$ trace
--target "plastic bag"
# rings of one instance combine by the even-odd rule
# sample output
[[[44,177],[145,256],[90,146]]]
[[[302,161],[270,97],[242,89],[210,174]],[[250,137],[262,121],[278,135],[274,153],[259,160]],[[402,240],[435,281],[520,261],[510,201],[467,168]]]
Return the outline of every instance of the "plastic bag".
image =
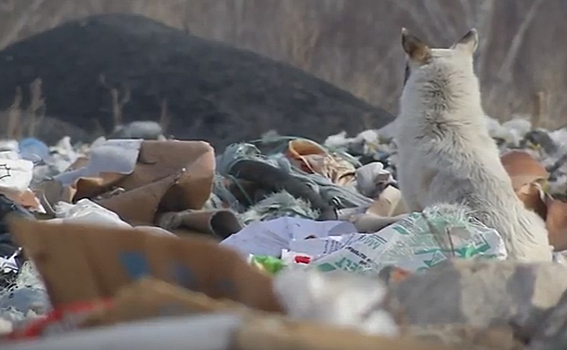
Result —
[[[440,205],[428,208],[423,213],[417,212],[413,213],[405,219],[393,224],[374,234],[362,235],[339,250],[316,260],[309,264],[323,271],[341,270],[352,271],[380,271],[384,266],[393,265],[414,272],[428,269],[450,258],[469,259],[478,256],[504,260],[507,256],[503,240],[495,229],[488,228],[470,216],[470,211],[464,206]]]

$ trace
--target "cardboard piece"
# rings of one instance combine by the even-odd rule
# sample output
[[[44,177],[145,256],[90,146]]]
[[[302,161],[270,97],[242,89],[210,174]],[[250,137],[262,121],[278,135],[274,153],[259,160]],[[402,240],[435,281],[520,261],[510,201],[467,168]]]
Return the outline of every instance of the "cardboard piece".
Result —
[[[387,349],[391,348],[408,349],[433,349],[433,347],[423,345],[421,341],[410,339],[389,339],[381,337],[366,336],[354,331],[346,330],[327,325],[311,324],[299,321],[293,321],[273,315],[251,310],[238,303],[227,300],[218,300],[212,299],[201,293],[192,292],[155,279],[145,279],[121,289],[108,307],[100,307],[84,318],[79,327],[86,328],[167,316],[180,315],[186,315],[196,313],[231,313],[240,315],[244,322],[237,329],[233,346],[238,349],[342,349],[353,348],[357,349],[374,348]],[[266,343],[257,341],[262,338]],[[350,347],[344,345],[350,343]]]
[[[188,209],[201,209],[209,197],[212,190],[215,165],[214,150],[208,143],[197,141],[144,141],[141,146],[138,162],[133,172],[113,185],[123,188],[126,192],[111,198],[97,202],[118,214],[122,219],[133,225],[140,224],[154,224],[156,211],[180,211]]]
[[[234,213],[230,210],[196,211],[189,210],[181,212],[171,212],[162,214],[159,219],[159,225],[165,229],[169,230],[186,229],[212,235],[220,239],[224,239],[231,235],[240,231],[243,227]]]
[[[173,174],[173,175],[149,184],[120,194],[106,199],[98,200],[98,204],[114,212],[119,215],[121,219],[132,225],[151,225],[154,223],[156,214],[158,212],[159,206],[165,194],[175,183],[182,174]]]
[[[122,288],[112,300],[110,306],[100,307],[94,310],[79,323],[79,328],[87,328],[158,317],[190,314],[195,313],[229,311],[243,313],[250,313],[250,309],[241,304],[228,300],[218,300],[208,297],[204,294],[190,291],[156,279],[146,278]]]
[[[210,195],[216,162],[214,156],[214,150],[208,143],[200,141],[144,141],[141,147],[138,162],[133,172],[117,185],[128,191],[160,180],[178,172],[183,169],[187,169],[177,183],[175,187],[168,195],[183,202],[176,204],[170,204],[178,207],[168,211],[177,211],[187,209],[200,209],[208,199]],[[182,193],[179,198],[174,195],[178,192]]]
[[[188,209],[201,209],[209,197],[212,190],[215,165],[214,150],[208,143],[199,141],[185,141],[169,140],[167,141],[143,141],[140,147],[137,161],[131,173],[101,172],[96,176],[80,177],[74,180],[70,186],[63,186],[60,181],[55,180],[44,186],[45,202],[49,203],[48,207],[52,208],[59,200],[67,200],[70,195],[72,203],[83,198],[94,199],[115,188],[122,188],[124,192],[109,198],[103,198],[96,202],[116,212],[123,220],[133,225],[142,224],[153,224],[156,211],[182,211]],[[89,165],[88,158],[77,162],[62,176],[72,178],[72,172],[77,172]]]
[[[82,224],[59,224],[37,221],[31,221],[14,218],[10,224],[11,231],[28,256],[34,261],[45,282],[52,305],[56,307],[71,303],[115,296],[118,290],[136,280],[149,276],[206,294],[211,297],[232,299],[253,308],[269,311],[282,311],[273,291],[271,278],[249,265],[235,252],[204,240],[154,234],[142,230],[115,228]]]
[[[338,328],[324,324],[301,322],[288,320],[282,317],[267,315],[263,315],[248,320],[238,328],[234,336],[233,350],[335,350],[353,349],[362,350],[445,350],[454,349],[467,350],[466,346],[452,347],[445,346],[435,342],[428,342],[409,338],[393,338],[365,335],[354,330]]]
[[[117,185],[120,180],[124,179],[127,175],[116,173],[101,173],[99,177],[81,177],[71,186],[77,190],[73,197],[74,202],[84,198],[93,198],[102,194],[108,191],[112,188]]]

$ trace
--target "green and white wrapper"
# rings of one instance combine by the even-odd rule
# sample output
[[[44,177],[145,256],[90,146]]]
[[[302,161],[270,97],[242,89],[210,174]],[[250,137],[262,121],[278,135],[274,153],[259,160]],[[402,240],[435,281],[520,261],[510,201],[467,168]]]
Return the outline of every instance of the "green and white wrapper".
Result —
[[[361,234],[355,239],[350,239],[348,243],[340,249],[317,259],[308,266],[324,271],[343,270],[357,272],[378,272],[384,267],[392,265],[414,272],[426,270],[448,259],[470,259],[479,257],[491,259],[506,260],[507,254],[503,240],[496,230],[487,227],[472,217],[470,211],[466,206],[443,205],[427,208],[422,212],[415,212],[406,218],[374,234]]]

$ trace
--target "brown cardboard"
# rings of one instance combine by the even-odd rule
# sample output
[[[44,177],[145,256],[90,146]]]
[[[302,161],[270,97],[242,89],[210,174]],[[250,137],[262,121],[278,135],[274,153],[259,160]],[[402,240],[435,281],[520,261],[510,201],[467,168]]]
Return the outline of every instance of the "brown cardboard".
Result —
[[[58,232],[55,240],[50,233],[57,226],[51,225],[43,233],[44,225],[37,226],[34,221],[20,220],[12,221],[10,227],[18,244],[24,247],[24,253],[34,261],[41,275],[45,276],[44,282],[52,304],[56,306],[75,301],[90,300],[95,299],[101,296],[101,292],[93,274],[87,257],[84,253],[79,238],[83,236],[80,232],[81,228],[77,227],[75,232],[65,229]]]
[[[172,174],[172,175],[158,181],[131,190],[106,199],[98,200],[97,203],[119,215],[121,219],[133,225],[151,225],[154,223],[156,214],[163,199],[165,194],[175,183],[182,174]]]
[[[269,349],[310,350],[368,349],[449,350],[449,346],[440,346],[430,340],[413,339],[408,337],[402,338],[387,338],[364,335],[353,330],[342,329],[322,324],[314,324],[286,319],[276,315],[252,310],[230,300],[215,300],[203,294],[186,290],[155,279],[143,279],[120,290],[111,302],[110,306],[97,308],[81,322],[79,328],[87,328],[164,316],[183,315],[195,313],[206,313],[223,312],[236,313],[243,316],[243,323],[236,331],[232,349],[251,350]],[[484,340],[477,337],[459,337],[479,342]],[[504,343],[492,340],[482,342],[489,345]],[[458,349],[466,349],[461,342]]]
[[[234,342],[231,350],[341,350],[349,349],[364,350],[454,350],[458,349],[462,350],[471,349],[463,346],[455,347],[450,347],[431,342],[409,338],[393,338],[365,335],[354,330],[338,328],[324,324],[291,321],[284,318],[265,314],[260,317],[251,318],[239,328],[234,336]]]
[[[118,182],[126,177],[126,175],[117,173],[101,173],[99,177],[85,177],[77,179],[73,186],[77,190],[73,198],[73,202],[77,202],[79,200],[83,198],[92,198],[101,195],[109,190],[118,184]]]
[[[131,174],[103,173],[96,177],[79,178],[69,187],[73,190],[70,201],[75,202],[83,198],[94,199],[107,193],[113,188],[123,189],[123,193],[107,198],[99,199],[98,203],[117,213],[123,220],[133,225],[154,224],[155,214],[158,210],[165,211],[182,211],[188,209],[201,209],[209,197],[212,189],[215,166],[214,150],[208,143],[199,141],[185,141],[170,140],[166,141],[143,141],[141,145],[136,166]],[[45,197],[44,202],[48,203],[50,208],[60,200],[66,200],[63,188],[59,182],[55,181],[44,186]],[[88,162],[88,158],[81,158],[68,169],[72,170],[85,166]]]
[[[158,220],[160,226],[168,230],[175,230],[180,228],[203,233],[215,236],[221,240],[241,230],[242,226],[235,214],[229,210],[198,211],[188,210],[180,212],[170,212],[162,214]]]
[[[74,302],[111,297],[121,288],[138,279],[150,276],[177,284],[206,294],[215,298],[228,298],[242,303],[250,307],[268,311],[282,311],[273,291],[271,278],[250,266],[234,251],[203,240],[170,236],[160,236],[142,230],[113,228],[81,224],[55,223],[14,219],[11,223],[11,231],[20,245],[24,246],[24,251],[36,264],[38,270],[45,280],[50,298],[54,307]]]
[[[177,189],[181,190],[183,203],[178,204],[178,206],[186,206],[182,209],[200,209],[208,199],[211,192],[215,166],[214,150],[208,143],[200,141],[183,141],[172,140],[168,141],[144,141],[141,146],[138,162],[133,172],[118,184],[128,191],[161,180],[186,168],[186,171],[177,183]],[[170,211],[180,210],[177,208]]]
[[[214,149],[207,143],[199,141],[143,141],[137,163],[133,173],[112,184],[123,189],[127,192],[109,198],[98,201],[99,204],[115,212],[125,221],[133,225],[145,225],[154,223],[156,211],[180,211],[188,209],[201,209],[211,194],[215,167]]]
[[[204,294],[190,291],[156,279],[146,278],[121,289],[113,299],[110,306],[96,309],[82,321],[79,328],[85,328],[113,324],[157,317],[208,312],[226,311],[248,313],[252,311],[238,303],[228,300],[218,300],[208,297]]]

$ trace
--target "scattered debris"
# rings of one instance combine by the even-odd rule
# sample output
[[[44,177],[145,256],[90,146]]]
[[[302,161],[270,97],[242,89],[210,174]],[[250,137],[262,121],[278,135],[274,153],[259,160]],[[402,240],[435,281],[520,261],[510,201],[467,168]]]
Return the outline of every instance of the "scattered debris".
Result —
[[[550,349],[560,343],[567,283],[567,192],[567,167],[561,159],[567,151],[559,136],[562,132],[531,131],[524,120],[501,124],[491,120],[491,134],[499,141],[503,164],[521,201],[545,220],[555,250],[553,263],[520,263],[510,259],[498,232],[474,220],[467,207],[442,203],[419,212],[408,212],[396,181],[397,155],[390,124],[385,130],[370,130],[350,139],[344,134],[330,136],[324,145],[303,138],[268,135],[259,140],[233,144],[217,154],[206,142],[134,138],[100,139],[90,145],[71,143],[67,137],[51,148],[32,138],[24,142],[0,141],[0,160],[6,164],[0,184],[1,221],[0,258],[3,285],[0,294],[0,331],[8,334],[4,341],[23,340],[42,345],[71,336],[79,338],[104,330],[100,326],[114,324],[117,338],[150,321],[155,327],[173,326],[171,316],[185,317],[189,329],[211,329],[196,313],[226,315],[228,334],[247,334],[250,340],[269,339],[283,345],[283,333],[294,339],[294,348],[318,348],[323,333],[341,334],[363,349],[387,341],[390,348],[439,349],[454,347],[476,349]],[[324,349],[335,349],[341,341],[335,340]]]

